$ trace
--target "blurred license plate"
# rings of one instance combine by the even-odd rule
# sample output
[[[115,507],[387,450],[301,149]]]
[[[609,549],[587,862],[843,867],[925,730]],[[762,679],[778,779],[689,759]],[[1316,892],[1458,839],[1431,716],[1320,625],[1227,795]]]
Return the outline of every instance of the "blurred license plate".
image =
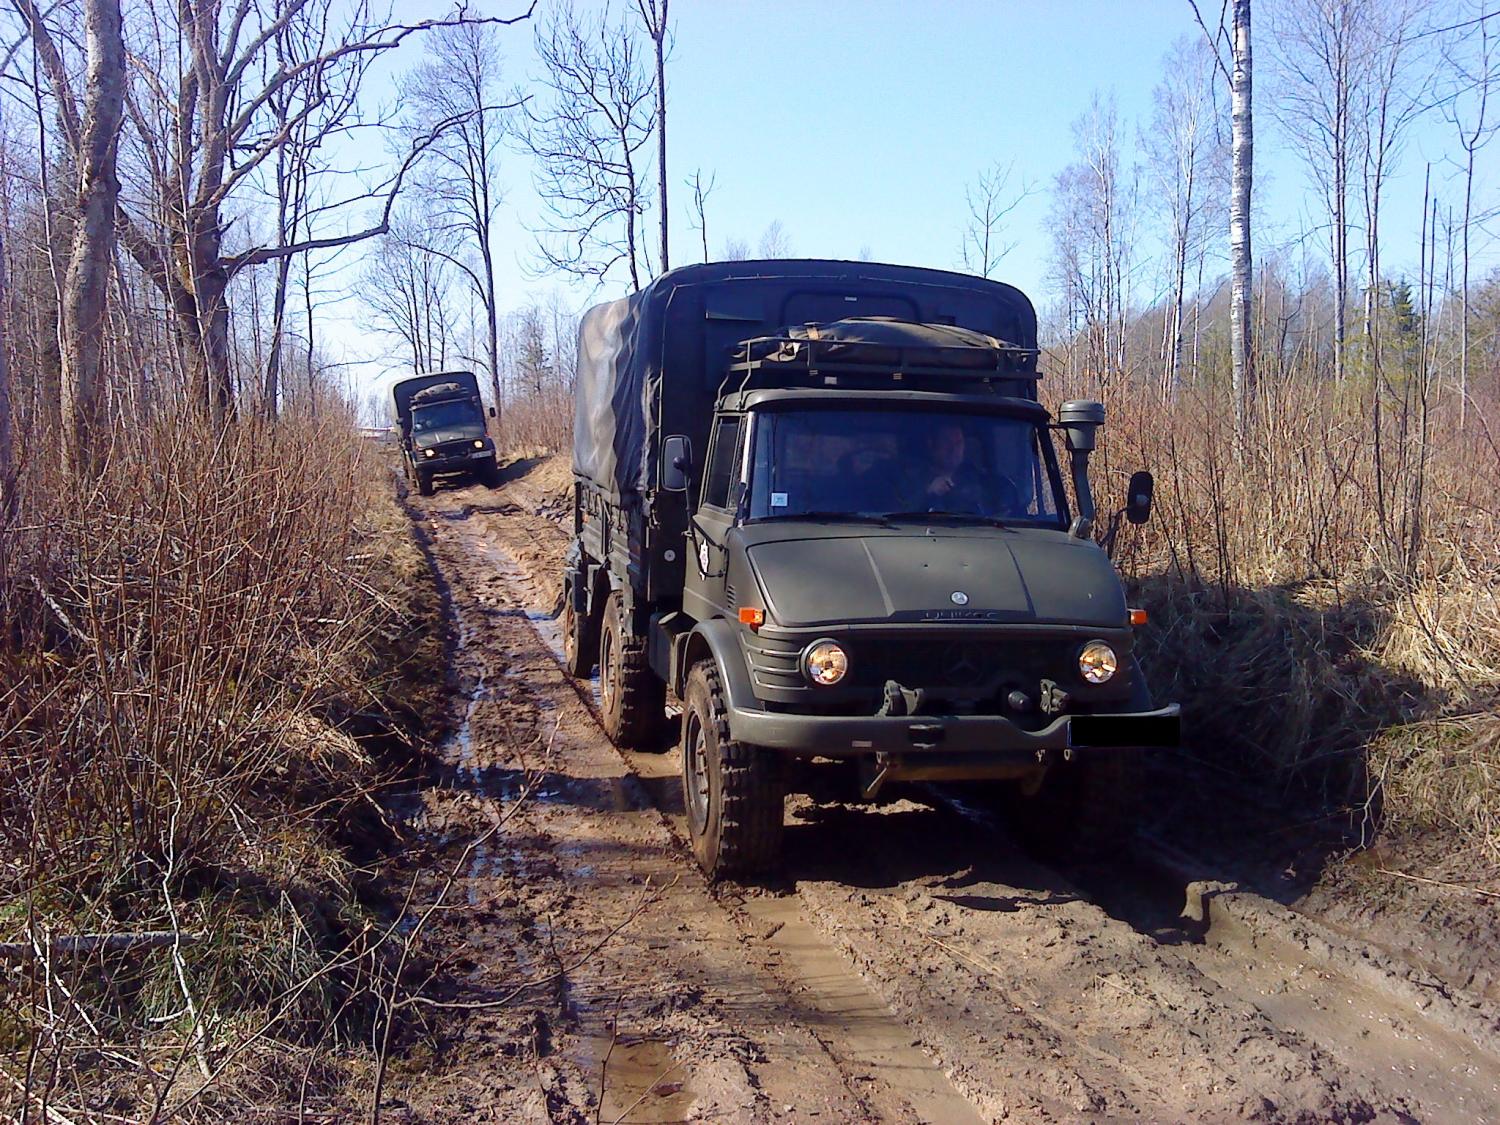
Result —
[[[1132,747],[1176,747],[1180,741],[1180,718],[1176,716],[1075,716],[1069,722],[1069,746],[1074,747],[1123,748]]]
[[[477,451],[473,451],[469,454],[470,458],[485,458],[491,456],[487,450],[479,450]]]

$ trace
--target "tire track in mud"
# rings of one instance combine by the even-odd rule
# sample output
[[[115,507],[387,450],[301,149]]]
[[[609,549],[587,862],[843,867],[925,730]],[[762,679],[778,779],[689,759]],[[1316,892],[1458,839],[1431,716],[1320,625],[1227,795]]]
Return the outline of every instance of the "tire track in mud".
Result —
[[[937,789],[875,808],[798,796],[788,805],[787,870],[793,894],[727,889],[716,894],[749,949],[760,949],[787,988],[811,993],[809,1030],[847,1076],[858,1053],[846,1045],[874,995],[885,1017],[876,1036],[920,1044],[986,1119],[1092,1120],[1134,1117],[1181,1120],[1500,1121],[1500,1021],[1491,1007],[1257,897],[1192,879],[1179,863],[1128,859],[1086,870],[1036,861],[1017,848],[986,808]],[[538,649],[549,654],[559,676],[560,647],[543,578],[534,583],[517,555],[544,566],[547,552],[536,552],[537,518],[514,506],[508,516],[473,506],[460,513],[472,567],[493,569],[510,605],[524,608]],[[610,749],[634,774],[675,839],[678,867],[692,865],[681,839],[675,756],[625,753]],[[835,997],[856,971],[867,987],[852,1001]],[[1200,918],[1178,918],[1193,885]],[[862,1109],[887,1116],[878,1099]]]
[[[529,778],[535,792],[483,855],[476,852],[463,877],[465,900],[471,907],[520,897],[534,928],[521,937],[542,964],[555,945],[569,962],[639,910],[619,936],[567,973],[549,1061],[547,1116],[568,1105],[578,1119],[660,1121],[714,1116],[734,1120],[982,1120],[866,986],[841,963],[826,966],[835,982],[790,980],[779,964],[784,952],[755,938],[749,922],[714,899],[649,792],[655,782],[629,770],[594,722],[587,691],[578,692],[535,631],[546,616],[516,590],[525,578],[504,549],[472,534],[483,518],[470,507],[445,507],[442,496],[417,508],[450,595],[460,643],[454,662],[467,699],[464,720],[446,749],[455,786],[481,802],[512,800]],[[482,927],[466,935],[470,961],[484,962],[487,940]],[[489,1080],[477,1059],[466,1066],[479,1089]],[[479,1002],[498,989],[491,982],[472,982]]]

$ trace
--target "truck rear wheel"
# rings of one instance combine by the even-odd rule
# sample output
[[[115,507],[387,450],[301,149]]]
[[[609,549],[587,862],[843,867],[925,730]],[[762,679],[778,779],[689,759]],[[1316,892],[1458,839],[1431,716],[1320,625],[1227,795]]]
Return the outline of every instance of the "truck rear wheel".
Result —
[[[779,761],[771,750],[731,740],[719,672],[711,659],[695,664],[687,681],[682,724],[683,793],[690,839],[696,860],[710,880],[761,873],[776,867],[782,848],[785,796]]]
[[[569,587],[564,590],[561,620],[565,668],[569,675],[579,678],[587,678],[592,675],[597,659],[599,644],[597,626],[588,613],[579,614],[575,609],[573,589]]]
[[[610,595],[606,605],[598,652],[603,725],[607,735],[619,746],[637,749],[657,749],[665,718],[665,683],[650,669],[646,649],[646,639],[629,630],[621,595],[617,592]]]

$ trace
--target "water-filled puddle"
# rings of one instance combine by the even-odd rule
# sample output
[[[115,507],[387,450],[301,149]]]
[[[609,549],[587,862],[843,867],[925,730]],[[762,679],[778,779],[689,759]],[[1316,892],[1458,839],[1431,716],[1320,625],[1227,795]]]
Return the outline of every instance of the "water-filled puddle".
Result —
[[[632,1037],[621,1035],[611,1045],[607,1040],[600,1045],[602,1084],[599,1120],[603,1122],[662,1123],[687,1120],[694,1097],[689,1085],[686,1065],[675,1059],[669,1045],[661,1039]]]

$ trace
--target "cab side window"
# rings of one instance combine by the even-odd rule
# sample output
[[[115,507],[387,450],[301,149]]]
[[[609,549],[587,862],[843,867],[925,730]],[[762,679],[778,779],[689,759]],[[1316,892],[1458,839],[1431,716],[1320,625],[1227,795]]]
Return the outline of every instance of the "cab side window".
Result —
[[[724,509],[728,508],[732,485],[738,478],[741,448],[740,442],[743,418],[738,417],[724,417],[719,421],[708,468],[703,498],[704,505]]]

